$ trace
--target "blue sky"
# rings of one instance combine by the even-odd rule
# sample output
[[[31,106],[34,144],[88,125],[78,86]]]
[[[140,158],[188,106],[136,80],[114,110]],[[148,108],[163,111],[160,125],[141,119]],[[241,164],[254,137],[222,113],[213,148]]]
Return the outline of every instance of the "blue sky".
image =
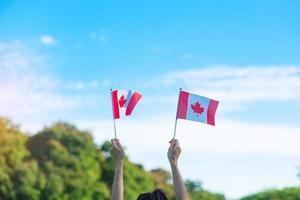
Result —
[[[180,87],[192,92],[220,100],[215,128],[192,122],[179,121],[178,134],[184,151],[181,162],[185,177],[203,181],[205,187],[214,191],[218,191],[235,198],[267,188],[299,185],[296,175],[299,162],[300,114],[300,24],[299,1],[186,1],[66,1],[14,1],[0,1],[0,92],[0,115],[9,117],[17,123],[21,124],[22,129],[32,133],[58,120],[65,120],[76,124],[81,128],[90,130],[99,144],[113,136],[113,132],[109,88],[128,88],[140,91],[143,96],[131,119],[122,119],[117,122],[119,136],[124,143],[132,160],[142,163],[149,169],[155,167],[168,167],[165,157],[168,139],[172,136],[178,91]]]

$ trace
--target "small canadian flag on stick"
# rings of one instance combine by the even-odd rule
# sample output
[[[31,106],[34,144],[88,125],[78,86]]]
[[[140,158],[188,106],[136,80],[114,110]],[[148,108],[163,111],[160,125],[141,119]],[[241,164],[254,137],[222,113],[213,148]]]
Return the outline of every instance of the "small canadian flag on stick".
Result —
[[[113,90],[111,95],[112,95],[113,115],[114,119],[118,119],[122,116],[130,116],[133,110],[138,102],[142,96],[137,92],[135,92],[131,90]]]
[[[178,103],[176,118],[175,122],[174,137],[175,138],[177,122],[177,119],[183,119],[195,121],[209,124],[214,126],[215,124],[215,115],[219,102],[215,100],[205,97],[187,92],[180,89]]]
[[[215,115],[217,108],[219,102],[215,100],[207,98],[202,96],[189,93],[185,91],[180,91],[179,100],[179,102],[177,114],[177,118],[191,120],[206,123],[211,125],[215,125]]]
[[[112,104],[113,118],[114,124],[115,138],[116,136],[116,132],[115,119],[119,119],[122,116],[130,116],[132,113],[134,108],[141,98],[143,96],[137,92],[130,90],[113,90],[111,89]]]

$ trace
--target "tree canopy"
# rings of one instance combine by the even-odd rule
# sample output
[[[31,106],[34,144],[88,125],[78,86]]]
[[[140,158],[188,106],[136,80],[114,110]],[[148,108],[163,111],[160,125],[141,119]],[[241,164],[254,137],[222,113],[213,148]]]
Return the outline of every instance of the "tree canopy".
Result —
[[[22,133],[17,126],[10,121],[4,118],[0,118],[0,199],[11,200],[109,200],[114,173],[114,162],[110,154],[111,144],[107,141],[99,146],[95,143],[90,132],[80,130],[71,124],[59,122],[52,125],[31,136]],[[156,188],[160,188],[166,193],[170,200],[175,200],[174,192],[172,184],[172,178],[169,171],[160,168],[149,171],[145,170],[142,165],[131,162],[126,156],[124,168],[125,200],[135,200],[140,193],[150,192]],[[270,190],[247,196],[240,200],[300,200],[300,188],[287,188],[282,190]],[[225,195],[210,192],[202,188],[201,182],[186,180],[186,186],[191,200],[225,200]]]
[[[280,190],[278,189],[274,189],[261,192],[259,192],[259,193],[247,196],[248,197],[241,198],[241,200],[300,200],[300,188],[298,187],[292,187],[290,188],[285,188]]]
[[[43,179],[39,172],[39,169],[36,161],[31,158],[29,150],[26,148],[26,144],[28,137],[21,133],[16,126],[9,121],[3,118],[0,118],[0,185],[0,199],[6,199],[10,200],[15,199],[39,199],[41,193],[41,189],[43,185]]]

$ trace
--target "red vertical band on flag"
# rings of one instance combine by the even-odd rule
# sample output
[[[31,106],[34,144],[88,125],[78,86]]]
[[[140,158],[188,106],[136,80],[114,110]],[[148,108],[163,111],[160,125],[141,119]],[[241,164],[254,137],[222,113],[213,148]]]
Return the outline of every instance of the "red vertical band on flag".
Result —
[[[215,125],[215,115],[219,102],[215,100],[213,100],[211,99],[209,103],[207,114],[207,123],[211,125]]]
[[[184,91],[180,91],[179,100],[178,105],[177,118],[186,119],[188,102],[189,94],[189,93]]]
[[[116,119],[120,118],[119,107],[118,102],[118,98],[117,94],[118,92],[119,91],[115,90],[113,92],[112,90],[111,96],[112,94],[112,99],[113,113],[114,119]]]
[[[132,112],[135,106],[138,102],[142,96],[138,93],[136,92],[134,92],[134,93],[131,97],[127,106],[125,115],[127,115],[125,116],[131,115]]]

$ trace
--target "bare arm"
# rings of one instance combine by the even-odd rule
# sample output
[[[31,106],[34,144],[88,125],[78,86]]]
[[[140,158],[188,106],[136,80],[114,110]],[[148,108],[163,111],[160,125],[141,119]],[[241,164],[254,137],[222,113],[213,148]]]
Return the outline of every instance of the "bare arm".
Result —
[[[181,149],[179,145],[178,140],[172,139],[170,142],[170,146],[168,152],[168,156],[172,172],[174,188],[176,197],[177,200],[188,200],[188,194],[186,190],[185,185],[178,166],[178,159],[181,152]]]
[[[111,200],[123,200],[124,198],[124,193],[123,178],[123,174],[124,156],[124,152],[122,147],[118,139],[112,139],[112,144],[113,148],[112,151],[112,155],[115,161],[115,171],[113,183],[112,188],[112,193]]]

